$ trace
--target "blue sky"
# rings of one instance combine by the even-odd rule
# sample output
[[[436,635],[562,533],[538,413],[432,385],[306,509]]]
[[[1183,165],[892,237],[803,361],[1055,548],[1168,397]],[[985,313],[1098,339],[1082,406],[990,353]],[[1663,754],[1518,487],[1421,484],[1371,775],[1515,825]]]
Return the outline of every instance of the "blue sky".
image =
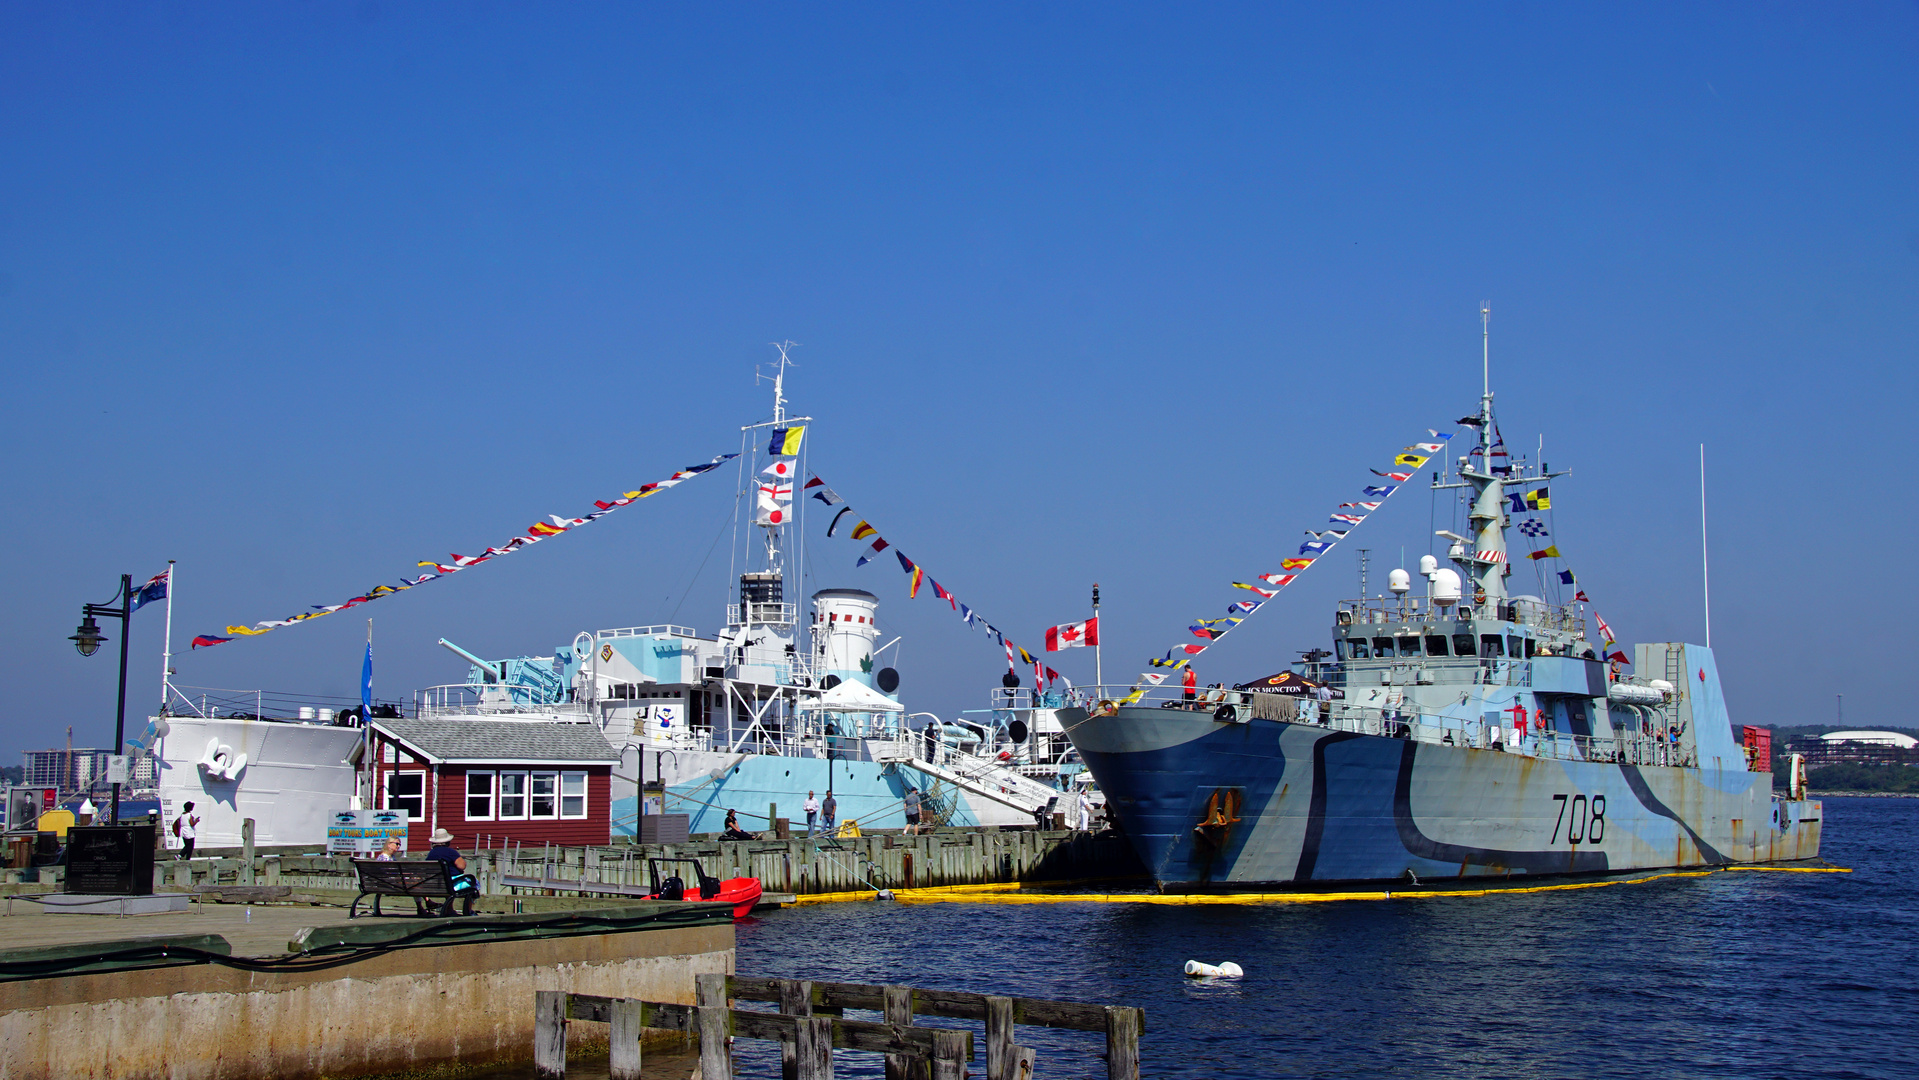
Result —
[[[1239,595],[1226,584],[1269,569],[1390,451],[1472,409],[1478,391],[1479,301],[1493,301],[1493,372],[1505,434],[1572,474],[1554,484],[1556,540],[1623,641],[1701,638],[1696,453],[1704,441],[1712,463],[1714,638],[1736,720],[1818,723],[1843,691],[1849,721],[1902,724],[1906,632],[1888,619],[1919,601],[1901,553],[1915,526],[1907,467],[1919,340],[1919,16],[1912,5],[943,6],[362,4],[6,6],[0,13],[0,427],[11,528],[0,658],[12,705],[0,752],[110,738],[114,649],[83,661],[67,643],[81,604],[180,559],[179,638],[340,601],[429,559],[476,549],[728,449],[769,407],[753,376],[777,338],[800,342],[790,396],[816,418],[808,462],[933,576],[1022,642],[1084,612],[1090,582],[1104,586],[1108,670],[1123,676]],[[464,678],[438,636],[491,656],[545,652],[584,629],[674,621],[714,632],[725,600],[730,477],[713,475],[521,554],[374,604],[381,695]],[[808,585],[872,588],[914,709],[980,708],[1004,667],[998,649],[925,598],[909,603],[897,565],[853,569],[856,549],[813,528]],[[1377,574],[1426,550],[1431,497],[1416,487],[1204,659],[1205,681],[1263,676],[1327,637],[1332,602],[1356,591],[1353,548],[1371,547]],[[181,684],[352,696],[365,624],[355,611],[177,658]],[[136,616],[132,670],[135,714],[158,702],[159,611]],[[1058,668],[1084,681],[1091,657],[1066,653]]]

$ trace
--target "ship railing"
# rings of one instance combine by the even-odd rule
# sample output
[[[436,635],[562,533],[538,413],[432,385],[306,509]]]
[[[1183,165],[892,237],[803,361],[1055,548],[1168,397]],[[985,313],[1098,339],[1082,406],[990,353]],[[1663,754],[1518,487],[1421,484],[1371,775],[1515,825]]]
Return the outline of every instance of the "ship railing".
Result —
[[[1381,657],[1346,661],[1340,670],[1344,680],[1337,685],[1364,688],[1375,686],[1423,685],[1437,683],[1462,683],[1527,687],[1532,686],[1532,663],[1530,659],[1499,657],[1416,658],[1409,657]],[[1324,675],[1307,671],[1307,676],[1324,682]]]
[[[1036,708],[1064,708],[1072,699],[1072,688],[1056,689],[1037,692],[1027,687],[997,687],[992,690],[991,710],[1026,710]]]
[[[589,722],[592,714],[587,706],[574,702],[538,703],[529,700],[532,688],[503,685],[476,685],[461,683],[426,688],[415,692],[415,716],[421,718],[443,718],[457,716],[551,718],[577,722]]]
[[[638,637],[664,637],[697,638],[698,635],[694,628],[669,624],[657,624],[645,626],[597,630],[596,636],[600,639]]]
[[[1359,627],[1411,623],[1453,622],[1472,619],[1508,621],[1518,624],[1572,632],[1584,626],[1576,605],[1556,606],[1526,601],[1473,604],[1444,608],[1432,606],[1422,598],[1409,598],[1404,601],[1384,601],[1376,599],[1342,601],[1338,606],[1336,620],[1340,627]]]
[[[745,605],[731,603],[727,607],[727,625],[732,628],[747,625],[798,625],[798,605],[784,602],[751,602]]]
[[[1385,706],[1366,705],[1346,700],[1321,701],[1310,698],[1260,694],[1214,687],[1197,689],[1190,699],[1180,687],[1146,688],[1135,701],[1126,701],[1134,688],[1109,686],[1078,688],[1093,698],[1084,705],[1097,711],[1103,702],[1208,713],[1217,722],[1245,722],[1255,718],[1255,712],[1301,724],[1314,724],[1332,731],[1408,739],[1412,741],[1518,753],[1541,758],[1640,765],[1695,766],[1697,752],[1687,742],[1676,742],[1657,732],[1622,729],[1611,734],[1586,736],[1560,731],[1526,730],[1516,735],[1510,725],[1486,721],[1483,716],[1456,717]]]

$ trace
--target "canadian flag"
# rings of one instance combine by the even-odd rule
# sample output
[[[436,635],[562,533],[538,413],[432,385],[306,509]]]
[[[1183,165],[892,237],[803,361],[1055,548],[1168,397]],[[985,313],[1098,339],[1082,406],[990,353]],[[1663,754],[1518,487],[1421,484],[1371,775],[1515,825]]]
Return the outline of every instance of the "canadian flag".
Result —
[[[1065,648],[1098,645],[1098,617],[1083,622],[1064,624],[1047,629],[1045,637],[1045,646],[1047,651],[1058,651]]]

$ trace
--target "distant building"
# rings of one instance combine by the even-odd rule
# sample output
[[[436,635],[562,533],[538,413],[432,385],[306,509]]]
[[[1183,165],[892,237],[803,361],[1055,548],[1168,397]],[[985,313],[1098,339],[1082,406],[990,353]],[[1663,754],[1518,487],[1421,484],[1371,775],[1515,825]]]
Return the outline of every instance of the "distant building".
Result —
[[[1845,763],[1919,765],[1919,739],[1898,732],[1855,730],[1830,732],[1821,736],[1796,739],[1787,747],[1788,752],[1804,754],[1808,767]]]
[[[103,748],[59,749],[23,752],[23,786],[55,786],[64,793],[108,789],[107,760],[111,752]],[[133,787],[154,787],[158,777],[157,758],[144,754],[134,757],[129,783]]]

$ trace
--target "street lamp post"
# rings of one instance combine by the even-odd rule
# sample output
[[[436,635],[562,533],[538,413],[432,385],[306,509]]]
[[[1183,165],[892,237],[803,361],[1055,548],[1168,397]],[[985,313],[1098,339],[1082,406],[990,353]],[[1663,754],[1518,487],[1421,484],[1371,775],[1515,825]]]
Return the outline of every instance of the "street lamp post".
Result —
[[[111,600],[105,604],[86,603],[83,607],[83,621],[70,638],[82,656],[92,656],[105,639],[95,621],[96,617],[118,618],[121,622],[120,659],[115,734],[112,754],[122,753],[124,745],[124,720],[132,591],[130,574],[122,574],[117,608]],[[111,786],[110,823],[118,825],[121,784],[116,780]]]

